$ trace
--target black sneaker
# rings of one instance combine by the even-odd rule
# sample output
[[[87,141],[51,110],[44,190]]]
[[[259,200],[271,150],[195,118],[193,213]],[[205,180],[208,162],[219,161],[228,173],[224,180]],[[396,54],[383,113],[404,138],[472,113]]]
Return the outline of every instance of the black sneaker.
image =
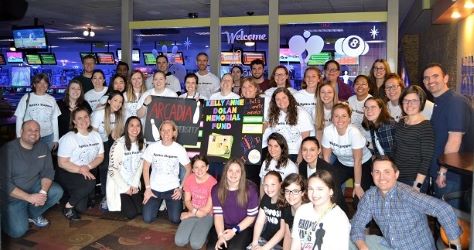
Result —
[[[63,208],[63,213],[65,217],[69,220],[79,220],[80,218],[79,214],[78,214],[74,208],[65,208],[67,207]]]

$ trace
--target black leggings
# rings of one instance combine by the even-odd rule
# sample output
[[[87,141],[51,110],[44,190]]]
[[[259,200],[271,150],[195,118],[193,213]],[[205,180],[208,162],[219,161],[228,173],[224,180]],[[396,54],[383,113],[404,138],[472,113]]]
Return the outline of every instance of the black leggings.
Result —
[[[346,166],[341,163],[337,160],[336,161],[333,165],[335,167],[334,171],[337,176],[341,186],[345,181],[346,181],[351,178],[354,178],[354,168],[351,166]],[[361,186],[364,191],[368,190],[370,187],[374,185],[373,180],[371,175],[372,167],[372,159],[368,160],[362,164],[362,167]],[[357,207],[358,201],[357,197],[355,195],[353,202],[353,206]]]
[[[95,186],[95,180],[86,180],[83,175],[76,173],[71,173],[61,168],[58,168],[57,173],[57,177],[56,181],[65,189],[70,196],[68,202],[73,206],[74,206],[77,211],[82,212],[87,209],[87,202],[89,193],[94,190]]]
[[[124,194],[120,194],[121,202],[121,213],[126,217],[129,219],[133,219],[134,218],[139,214],[140,214],[142,210],[142,206],[143,196],[141,192],[132,195]]]
[[[251,227],[246,228],[248,229],[243,230],[237,234],[229,241],[227,241],[227,248],[225,248],[222,244],[222,249],[240,250],[245,249],[251,243],[253,235],[253,228]],[[216,244],[218,240],[217,233],[215,229],[215,227],[212,227],[210,232],[209,232],[207,248],[209,250],[214,250]]]

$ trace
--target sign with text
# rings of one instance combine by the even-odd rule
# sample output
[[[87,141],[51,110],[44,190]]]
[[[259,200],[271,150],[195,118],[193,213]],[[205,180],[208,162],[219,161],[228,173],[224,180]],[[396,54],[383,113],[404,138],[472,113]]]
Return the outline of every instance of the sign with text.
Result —
[[[206,155],[211,162],[223,162],[235,157],[240,158],[247,164],[259,164],[262,159],[261,151],[262,147],[262,143],[264,98],[257,98],[255,99],[212,100],[204,100],[203,111],[203,138],[201,150],[201,154]]]
[[[197,144],[198,138],[199,126],[201,111],[200,103],[193,99],[176,98],[152,96],[152,102],[147,107],[147,113],[146,117],[144,135],[147,141],[152,142],[158,141],[160,139],[159,130],[161,123],[166,120],[170,120],[175,122],[178,128],[178,136],[176,141],[182,145],[193,145]]]

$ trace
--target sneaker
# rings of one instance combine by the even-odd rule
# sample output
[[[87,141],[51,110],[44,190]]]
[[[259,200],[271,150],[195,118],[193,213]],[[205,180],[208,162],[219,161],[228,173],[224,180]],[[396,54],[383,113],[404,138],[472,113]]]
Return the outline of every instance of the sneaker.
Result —
[[[35,226],[40,227],[44,227],[48,225],[49,223],[49,221],[45,218],[43,216],[39,216],[35,218],[30,218],[27,220],[35,225]]]
[[[66,206],[63,210],[63,213],[65,217],[69,220],[79,220],[80,218],[79,214],[78,214],[74,208],[66,208]]]
[[[166,204],[165,200],[163,200],[160,206],[159,211],[165,211],[167,207],[166,208]]]
[[[100,209],[104,211],[108,211],[108,209],[106,197],[104,197],[101,202],[100,205]]]

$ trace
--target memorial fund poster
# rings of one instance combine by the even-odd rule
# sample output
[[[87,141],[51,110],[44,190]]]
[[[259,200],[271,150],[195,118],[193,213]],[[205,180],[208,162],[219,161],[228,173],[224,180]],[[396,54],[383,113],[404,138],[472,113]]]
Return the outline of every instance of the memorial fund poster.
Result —
[[[257,98],[255,99],[212,100],[203,101],[203,132],[201,154],[207,155],[211,162],[224,162],[231,158],[240,158],[247,164],[261,164],[262,159],[261,151],[262,145],[264,98]]]
[[[147,111],[144,131],[144,135],[147,141],[152,142],[158,141],[160,139],[159,130],[162,121],[166,120],[170,120],[175,122],[178,128],[178,133],[177,142],[182,145],[193,145],[197,144],[201,111],[200,103],[193,99],[174,98],[153,96],[152,101],[147,107]]]

